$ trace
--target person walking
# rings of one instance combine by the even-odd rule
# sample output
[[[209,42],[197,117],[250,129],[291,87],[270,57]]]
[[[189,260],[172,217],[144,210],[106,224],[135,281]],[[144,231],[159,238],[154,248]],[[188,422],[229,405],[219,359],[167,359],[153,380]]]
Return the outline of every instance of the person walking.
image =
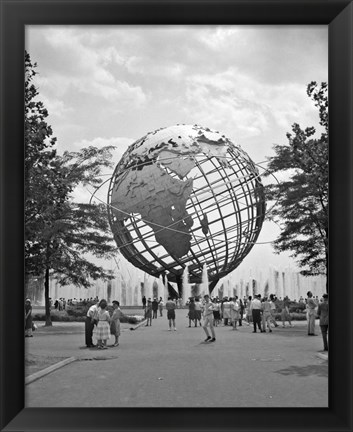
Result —
[[[233,330],[238,330],[237,327],[237,323],[239,319],[240,315],[239,311],[240,307],[238,300],[238,299],[237,295],[234,299],[232,298],[230,299],[231,311],[231,320],[233,328]]]
[[[147,305],[145,309],[145,319],[147,319],[146,327],[147,326],[152,326],[152,302],[150,298],[148,298]]]
[[[272,324],[276,327],[278,327],[278,325],[275,318],[276,310],[276,306],[275,302],[276,298],[273,294],[270,294],[270,302],[269,300],[271,311],[271,318],[270,320]]]
[[[188,306],[189,310],[188,314],[189,322],[189,326],[187,327],[191,327],[191,323],[192,321],[195,325],[196,328],[197,326],[195,311],[195,305],[194,298],[190,298],[189,304]]]
[[[214,325],[216,328],[221,321],[220,312],[220,303],[219,299],[215,298],[213,301],[213,313],[214,321]]]
[[[287,320],[289,324],[290,327],[293,327],[289,310],[290,301],[288,297],[289,296],[285,296],[283,300],[283,306],[281,314],[282,326],[283,327],[285,327],[285,321]]]
[[[153,319],[157,319],[158,305],[157,297],[156,299],[155,297],[152,303],[152,311],[153,315],[152,317]]]
[[[247,300],[246,307],[246,321],[248,325],[249,327],[252,321],[252,313],[251,308],[252,296],[249,296]]]
[[[267,297],[264,297],[262,304],[262,317],[263,331],[266,332],[266,325],[267,323],[268,331],[271,332],[272,332],[271,327],[271,307],[270,302],[269,302]]]
[[[25,337],[33,337],[32,328],[32,322],[33,324],[32,317],[32,308],[31,301],[28,297],[25,302]]]
[[[210,298],[208,294],[204,295],[203,315],[203,328],[205,332],[207,337],[206,336],[205,342],[212,342],[216,341],[216,338],[213,323],[213,304],[210,300]],[[208,331],[208,326],[210,326],[210,330],[212,335],[212,339]]]
[[[319,317],[319,323],[322,335],[323,343],[324,347],[323,351],[328,351],[328,337],[329,315],[329,311],[328,294],[323,294],[323,300],[324,301],[319,304],[317,313]]]
[[[231,304],[227,296],[223,299],[222,306],[222,313],[224,322],[224,326],[227,326],[231,321]]]
[[[110,337],[110,325],[111,319],[109,313],[107,309],[107,301],[104,299],[102,299],[99,304],[98,315],[97,313],[98,319],[98,323],[96,329],[96,333],[97,343],[98,349],[108,349],[107,345],[107,341]]]
[[[143,296],[142,299],[142,307],[145,311],[147,301],[145,296]]]
[[[202,305],[201,305],[199,297],[196,297],[195,300],[195,327],[197,327],[197,323],[199,322],[200,327],[202,326],[201,321],[202,312],[201,311]]]
[[[168,301],[166,302],[167,318],[169,322],[169,331],[171,331],[172,327],[172,323],[175,331],[177,330],[175,325],[175,321],[176,317],[175,314],[176,304],[172,299],[171,297],[168,297]]]
[[[239,300],[239,326],[242,326],[243,316],[244,316],[245,306],[241,298]]]
[[[95,346],[92,339],[94,327],[98,322],[98,301],[95,301],[89,308],[86,315],[85,324],[85,341],[86,345],[88,348],[95,347]]]
[[[111,318],[110,329],[110,333],[115,336],[115,341],[113,345],[110,346],[114,347],[117,347],[119,344],[119,337],[121,333],[120,328],[120,320],[123,315],[123,314],[120,308],[120,303],[115,300],[112,302],[113,306],[113,312]]]
[[[260,294],[256,296],[255,296],[253,300],[251,301],[250,308],[252,314],[253,324],[253,329],[254,327],[253,333],[257,333],[257,327],[261,333],[262,332],[261,325],[261,313],[262,309],[261,300],[261,296]]]
[[[160,313],[160,317],[164,316],[163,315],[163,311],[164,303],[162,297],[160,297],[158,304],[158,308]]]
[[[307,294],[306,306],[307,310],[307,324],[308,335],[311,336],[316,336],[315,331],[316,308],[316,304],[313,298],[313,295],[311,291],[308,291]]]

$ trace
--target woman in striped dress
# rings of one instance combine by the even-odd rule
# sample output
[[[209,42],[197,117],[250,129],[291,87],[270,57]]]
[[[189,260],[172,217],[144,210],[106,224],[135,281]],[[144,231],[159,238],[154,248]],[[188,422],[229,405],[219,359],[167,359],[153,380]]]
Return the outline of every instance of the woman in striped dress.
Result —
[[[98,349],[107,349],[107,341],[110,337],[110,323],[111,319],[108,311],[107,310],[107,300],[102,299],[99,304],[98,314],[97,315],[98,319],[98,323],[96,328],[96,332],[97,344]]]
[[[114,300],[112,303],[114,309],[111,317],[110,332],[111,334],[115,336],[115,343],[110,346],[115,347],[119,346],[120,326],[120,319],[123,315],[123,314],[120,308],[120,304],[118,301]]]

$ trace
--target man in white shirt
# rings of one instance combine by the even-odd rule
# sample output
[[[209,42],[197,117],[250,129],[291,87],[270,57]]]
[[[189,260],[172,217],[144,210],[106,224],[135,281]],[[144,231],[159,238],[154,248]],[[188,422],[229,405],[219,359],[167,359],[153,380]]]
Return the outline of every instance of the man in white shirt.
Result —
[[[251,303],[250,308],[252,314],[254,330],[253,333],[257,332],[257,328],[258,326],[260,332],[262,332],[261,325],[261,312],[262,308],[261,301],[261,296],[260,294],[256,296],[255,296]]]
[[[94,326],[95,322],[94,323],[94,318],[98,311],[98,301],[97,301],[88,309],[85,322],[85,339],[86,345],[88,348],[95,347],[92,340]]]
[[[213,304],[210,300],[209,295],[206,294],[204,297],[205,303],[204,302],[203,313],[203,328],[205,332],[207,337],[204,342],[213,342],[216,340],[213,322]],[[212,338],[210,337],[207,326],[208,326],[209,324],[212,335]]]

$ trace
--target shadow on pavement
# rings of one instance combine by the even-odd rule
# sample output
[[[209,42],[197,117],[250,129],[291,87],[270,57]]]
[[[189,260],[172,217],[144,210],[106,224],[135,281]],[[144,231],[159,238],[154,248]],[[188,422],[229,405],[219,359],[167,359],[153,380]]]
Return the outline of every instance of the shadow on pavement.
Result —
[[[292,327],[294,328],[290,328],[272,329],[272,335],[275,335],[284,337],[288,338],[293,337],[298,337],[298,336],[311,338],[315,339],[315,337],[306,335],[306,330],[303,330],[303,328],[298,328]],[[320,334],[316,334],[317,337]]]
[[[314,375],[327,378],[328,376],[328,368],[327,364],[323,364],[321,365],[313,365],[301,367],[299,366],[292,366],[285,369],[283,369],[275,371],[275,373],[288,376],[291,375],[296,375],[301,377],[305,377]]]

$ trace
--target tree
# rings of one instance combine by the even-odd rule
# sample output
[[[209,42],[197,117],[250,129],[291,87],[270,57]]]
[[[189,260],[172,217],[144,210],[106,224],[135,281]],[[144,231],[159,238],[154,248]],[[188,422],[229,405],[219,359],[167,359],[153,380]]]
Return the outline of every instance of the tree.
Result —
[[[28,249],[31,240],[42,227],[40,215],[43,206],[45,206],[49,196],[53,195],[56,185],[54,176],[50,176],[53,168],[52,164],[56,155],[56,151],[54,148],[56,141],[51,128],[47,123],[48,112],[41,101],[35,100],[38,95],[38,91],[33,82],[36,72],[36,63],[32,64],[29,54],[25,51],[25,162],[25,224],[26,252],[30,252]],[[45,190],[45,194],[41,193]]]
[[[281,182],[273,183],[265,187],[268,200],[275,200],[275,204],[269,214],[269,218],[278,223],[281,228],[280,236],[274,241],[275,252],[291,251],[293,257],[298,258],[298,264],[304,269],[300,272],[305,275],[327,274],[328,250],[328,111],[327,84],[322,82],[320,86],[315,82],[311,82],[307,87],[307,94],[314,102],[319,111],[320,124],[323,128],[320,138],[313,138],[316,131],[314,127],[309,127],[304,130],[295,122],[292,126],[292,133],[287,133],[288,145],[274,145],[276,156],[267,159],[269,160],[267,176],[285,172],[288,179]]]
[[[72,198],[72,193],[78,185],[100,185],[102,181],[100,176],[103,168],[111,166],[111,150],[115,147],[106,147],[99,149],[92,147],[85,148],[77,152],[65,152],[61,157],[55,150],[56,139],[52,137],[52,129],[46,122],[48,113],[42,102],[36,101],[38,91],[32,82],[36,65],[32,65],[29,55],[26,52],[25,119],[25,143],[26,147],[25,166],[25,255],[26,275],[45,275],[45,290],[46,324],[51,326],[49,298],[49,276],[54,273],[60,284],[64,285],[70,283],[86,287],[91,285],[90,279],[112,279],[111,273],[87,259],[87,252],[97,257],[111,257],[115,250],[113,244],[106,211],[103,205],[77,203]]]

